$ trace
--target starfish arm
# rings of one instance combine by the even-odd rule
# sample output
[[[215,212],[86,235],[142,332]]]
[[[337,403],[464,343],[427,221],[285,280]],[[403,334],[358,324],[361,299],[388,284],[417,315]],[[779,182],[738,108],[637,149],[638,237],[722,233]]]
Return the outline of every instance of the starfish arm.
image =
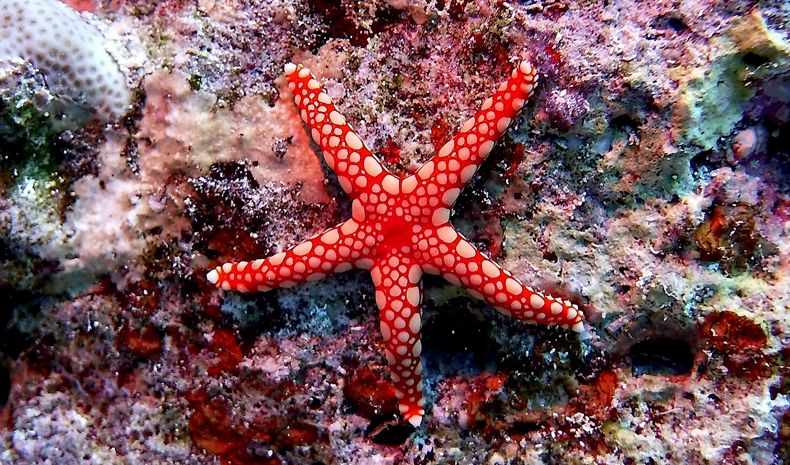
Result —
[[[442,255],[439,246],[428,250],[430,256],[435,257],[429,264],[441,275],[450,282],[463,287],[476,297],[484,300],[504,314],[532,324],[554,324],[580,332],[583,330],[583,314],[575,303],[544,294],[524,285],[499,265],[484,255],[472,244],[460,234],[439,230],[438,235],[450,250]]]
[[[532,94],[537,81],[536,70],[529,62],[523,61],[512,73],[510,78],[500,86],[493,96],[485,101],[479,111],[463,125],[456,136],[442,147],[434,158],[419,169],[416,174],[417,180],[428,188],[442,192],[442,201],[449,206],[453,205],[459,194],[491,151],[495,143],[519,113],[525,102]]]
[[[368,249],[357,223],[351,219],[274,256],[249,262],[245,261],[226,263],[216,268],[207,274],[208,279],[222,289],[245,292],[256,291],[266,291],[276,288],[286,288],[308,281],[315,281],[329,274],[347,271],[353,267],[368,268],[365,260],[361,258]]]
[[[326,162],[337,175],[341,187],[354,199],[369,186],[382,182],[387,175],[393,179],[387,182],[397,181],[396,177],[391,174],[365,145],[350,125],[338,111],[318,81],[306,67],[289,63],[285,68],[286,76],[296,104],[300,110],[302,119],[310,129],[311,136],[321,149]]]
[[[422,347],[420,339],[420,330],[422,322],[421,309],[422,294],[421,285],[422,269],[405,257],[391,257],[390,259],[376,265],[370,270],[376,290],[376,300],[380,313],[380,326],[385,345],[385,354],[390,366],[400,410],[405,419],[415,426],[419,426],[424,415],[424,400],[422,394],[423,383],[421,379],[422,365],[420,359]]]

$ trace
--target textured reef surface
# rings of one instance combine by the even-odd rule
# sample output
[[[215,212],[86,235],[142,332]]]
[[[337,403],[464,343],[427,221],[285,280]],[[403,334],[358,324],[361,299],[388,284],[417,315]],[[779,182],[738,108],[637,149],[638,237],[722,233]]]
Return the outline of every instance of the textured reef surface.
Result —
[[[266,0],[37,0],[0,2],[0,464],[579,464],[778,464],[790,462],[790,6],[779,0],[524,0]],[[400,415],[370,273],[356,269],[287,289],[245,294],[218,290],[206,273],[224,263],[270,257],[352,217],[352,202],[303,125],[283,71],[289,61],[309,66],[344,117],[390,172],[405,177],[423,167],[524,59],[534,63],[540,84],[459,197],[449,219],[478,249],[521,281],[579,306],[585,314],[584,332],[520,323],[440,277],[424,277],[421,356],[425,414],[416,429]]]

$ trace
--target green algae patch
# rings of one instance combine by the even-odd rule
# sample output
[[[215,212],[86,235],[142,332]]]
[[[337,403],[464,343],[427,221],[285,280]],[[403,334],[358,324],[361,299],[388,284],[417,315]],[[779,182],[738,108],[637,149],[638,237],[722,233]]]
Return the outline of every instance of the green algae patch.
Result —
[[[17,289],[30,290],[46,287],[59,262],[72,251],[65,246],[69,236],[61,227],[64,209],[68,202],[67,178],[62,169],[62,143],[59,138],[60,131],[51,111],[52,98],[33,71],[19,67],[0,75],[0,190],[2,197],[0,204],[0,246],[8,253],[0,271],[5,277],[5,282]]]
[[[49,92],[40,75],[33,68],[11,64],[0,71],[0,170],[5,188],[21,183],[26,179],[32,179],[37,181],[56,180],[62,167],[62,157],[57,155],[59,146],[63,145],[59,137],[64,131],[82,128],[89,119],[90,113],[84,108],[66,99],[58,98]]]
[[[683,142],[696,145],[705,150],[715,149],[720,138],[729,136],[742,118],[743,104],[754,96],[755,88],[749,86],[744,82],[742,73],[747,67],[742,55],[728,55],[717,59],[707,68],[692,71],[692,76],[680,94],[680,106],[685,109],[684,121],[685,129],[682,135]]]
[[[755,12],[735,22],[727,33],[727,37],[718,41],[717,46],[722,52],[708,67],[693,69],[679,79],[682,84],[679,99],[681,126],[680,141],[696,145],[704,150],[714,149],[721,138],[731,135],[736,125],[742,118],[745,105],[756,94],[756,86],[752,86],[752,81],[777,72],[777,66],[787,64],[790,57],[790,44],[782,39],[781,35],[769,29],[759,12]]]
[[[24,95],[15,94],[13,95],[4,95],[0,104],[0,142],[3,147],[0,151],[0,166],[5,171],[9,171],[16,177],[24,177],[29,176],[37,178],[46,177],[57,170],[58,164],[49,156],[57,135],[50,124],[48,115]]]

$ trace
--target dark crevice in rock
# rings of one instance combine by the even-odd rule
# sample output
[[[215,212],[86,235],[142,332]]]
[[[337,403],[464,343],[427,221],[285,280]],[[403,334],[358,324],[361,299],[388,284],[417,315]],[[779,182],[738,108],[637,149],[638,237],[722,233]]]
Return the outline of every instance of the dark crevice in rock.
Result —
[[[676,376],[690,373],[694,362],[694,358],[690,346],[681,340],[666,338],[641,341],[630,348],[629,353],[633,375],[637,377],[643,375],[655,375]]]

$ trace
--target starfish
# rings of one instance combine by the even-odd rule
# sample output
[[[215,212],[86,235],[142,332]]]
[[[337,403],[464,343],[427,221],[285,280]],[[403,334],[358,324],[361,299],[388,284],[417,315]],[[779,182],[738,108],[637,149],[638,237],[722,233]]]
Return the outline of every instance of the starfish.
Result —
[[[223,264],[208,273],[207,278],[221,289],[245,292],[285,288],[356,268],[370,270],[380,313],[380,326],[401,415],[416,428],[421,423],[424,413],[420,333],[423,272],[440,275],[453,284],[464,287],[470,294],[491,304],[502,313],[531,324],[554,324],[582,332],[584,315],[574,303],[535,291],[482,253],[449,223],[450,212],[460,193],[533,92],[537,81],[536,69],[524,60],[512,72],[511,76],[480,109],[436,155],[411,175],[399,177],[390,172],[366,146],[345,118],[340,114],[319,82],[306,67],[290,63],[284,67],[289,88],[314,141],[319,145],[326,162],[337,175],[339,183],[352,199],[352,215],[350,219],[285,251],[264,259]]]

